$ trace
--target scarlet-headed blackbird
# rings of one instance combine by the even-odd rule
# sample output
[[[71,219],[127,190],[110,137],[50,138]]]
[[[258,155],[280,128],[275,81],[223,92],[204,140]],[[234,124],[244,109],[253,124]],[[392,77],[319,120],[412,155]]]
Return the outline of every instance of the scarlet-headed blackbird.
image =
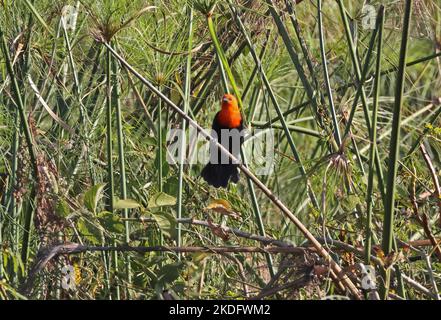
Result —
[[[221,105],[221,109],[216,115],[212,124],[213,134],[215,133],[215,138],[231,153],[237,158],[239,158],[240,152],[240,147],[243,141],[242,131],[243,127],[243,123],[237,100],[232,94],[225,94],[222,99]],[[226,188],[230,180],[236,184],[239,180],[238,164],[233,162],[228,156],[222,155],[219,149],[214,144],[210,144],[210,160],[206,166],[202,170],[201,175],[207,183],[217,188],[221,187]]]

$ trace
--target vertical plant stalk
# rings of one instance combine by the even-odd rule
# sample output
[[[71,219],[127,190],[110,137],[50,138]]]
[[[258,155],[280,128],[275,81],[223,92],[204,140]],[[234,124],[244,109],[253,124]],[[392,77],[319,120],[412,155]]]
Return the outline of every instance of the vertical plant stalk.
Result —
[[[284,25],[280,16],[277,12],[273,0],[265,0],[268,6],[269,11],[275,22],[290,57],[292,61],[300,79],[308,97],[313,107],[319,124],[323,128],[323,120],[321,114],[320,116],[318,98],[309,81],[306,75],[298,55],[295,50],[291,39],[289,35],[288,31]]]
[[[112,61],[111,56],[111,52],[107,51],[106,58],[106,84],[107,88],[106,111],[106,136],[107,158],[107,178],[108,180],[106,189],[107,201],[107,210],[113,213],[114,207],[114,180],[113,175],[114,171],[113,158],[113,148],[112,117],[112,66],[111,68]]]
[[[120,180],[120,191],[122,199],[127,199],[126,169],[125,168],[124,140],[124,136],[122,122],[122,116],[120,98],[119,71],[119,66],[116,60],[113,63],[113,85],[114,89],[113,92],[114,96],[113,99],[116,106],[117,133],[118,149],[119,162]],[[132,279],[131,270],[131,263],[130,256],[126,255],[125,259],[126,277],[127,283],[130,284]],[[124,223],[125,229],[125,243],[128,245],[130,242],[130,228],[129,221],[125,219]],[[129,209],[125,208],[123,210],[123,217],[128,220],[129,217]],[[129,290],[127,285],[125,289],[127,297],[129,297]]]
[[[206,139],[211,143],[213,143],[221,152],[229,157],[233,161],[237,162],[239,168],[247,177],[251,179],[256,186],[266,195],[275,206],[281,210],[284,215],[288,217],[301,232],[316,250],[318,254],[322,256],[329,264],[334,273],[338,276],[340,281],[355,299],[360,299],[362,298],[359,291],[350,279],[344,272],[342,268],[333,260],[331,256],[314,236],[306,227],[276,196],[268,187],[264,184],[246,167],[223,146],[206,131],[196,122],[186,114],[159,90],[138,72],[106,42],[102,43],[120,62],[123,66],[135,76],[155,94],[161,98],[166,104],[172,108],[202,135]]]
[[[379,22],[381,19],[379,11],[376,20],[376,28],[373,30],[365,60],[364,66],[361,75],[361,79],[358,85],[357,89],[356,94],[353,101],[351,110],[347,121],[343,138],[347,137],[351,132],[351,128],[354,118],[357,107],[358,102],[362,93],[368,72],[369,71],[370,63],[372,57],[375,44],[375,40],[379,29]]]
[[[381,19],[380,15],[383,13],[379,10],[376,20],[376,25],[374,30],[372,33],[368,49],[366,55],[365,61],[362,73],[360,82],[357,89],[356,93],[348,119],[346,122],[346,126],[345,131],[343,137],[343,141],[349,136],[353,145],[354,152],[357,158],[358,164],[364,176],[365,174],[365,170],[359,149],[358,148],[355,138],[352,133],[352,124],[355,114],[357,107],[358,102],[362,92],[368,71],[369,71],[370,63],[372,57],[375,44],[375,40],[379,29],[379,22]],[[384,199],[384,191],[382,195]]]
[[[63,35],[65,39],[66,46],[68,54],[68,61],[72,70],[72,71],[74,78],[74,85],[76,93],[79,96],[81,89],[77,71],[73,57],[72,50],[71,41],[70,41],[68,32],[65,23],[64,17],[61,17],[61,21],[60,19],[62,29],[63,31]]]
[[[20,133],[18,109],[15,113],[14,131],[11,154],[11,174],[10,185],[8,195],[8,205],[7,209],[12,220],[12,226],[11,235],[13,240],[11,242],[13,252],[17,257],[19,254],[20,232],[21,227],[20,224],[20,211],[17,204],[14,194],[15,188],[17,181],[18,157],[18,152],[20,144]],[[18,272],[14,272],[12,282],[17,285],[18,279]],[[0,234],[3,232],[0,226]]]
[[[334,137],[339,147],[341,146],[341,137],[336,113],[334,104],[333,99],[332,91],[330,83],[328,68],[326,56],[325,44],[323,28],[322,5],[322,0],[317,0],[318,16],[318,20],[319,38],[322,63],[324,74],[325,83],[326,87],[328,100],[332,118],[334,130]]]
[[[375,168],[375,156],[377,140],[377,117],[380,92],[381,70],[381,64],[383,40],[384,18],[384,6],[381,6],[379,10],[379,19],[380,17],[379,25],[376,64],[376,74],[374,82],[373,104],[372,117],[372,123],[370,135],[371,144],[369,160],[369,170],[366,203],[367,201],[366,231],[365,252],[365,264],[370,266],[371,260],[372,236],[372,222],[373,200],[373,188]]]
[[[117,300],[121,300],[121,294],[120,285],[118,281],[119,279],[116,277],[115,276],[116,275],[119,273],[118,260],[119,260],[118,256],[118,252],[114,251],[116,252],[113,252],[113,262],[114,268],[113,272],[115,279],[114,281],[115,289],[115,295]],[[114,238],[113,242],[113,246],[117,246],[116,240]]]
[[[353,39],[348,19],[344,5],[342,0],[337,0],[339,7],[340,14],[342,18],[344,24],[345,32],[348,44],[352,62],[353,66],[355,70],[356,82],[358,86],[361,86],[361,98],[366,125],[369,133],[371,129],[371,121],[368,106],[366,94],[362,80],[362,73],[359,61],[357,55],[356,50],[356,46]],[[384,202],[385,198],[385,192],[382,169],[381,165],[381,161],[379,157],[379,154],[376,150],[375,155],[375,162],[379,188]],[[348,128],[345,132],[349,132]]]
[[[186,115],[188,112],[190,107],[191,87],[191,65],[192,55],[191,53],[193,37],[193,7],[190,5],[187,10],[188,10],[188,20],[189,18],[188,27],[189,28],[188,35],[188,53],[186,64],[185,84],[184,91],[184,100],[183,111]],[[183,183],[184,165],[184,161],[186,153],[186,136],[187,122],[183,117],[181,124],[182,133],[181,142],[179,149],[179,160],[178,183],[177,211],[177,219],[182,219],[183,192]],[[182,228],[181,224],[178,224],[177,229],[177,245],[179,248],[182,244]],[[177,256],[181,259],[181,253]]]
[[[12,248],[15,254],[19,253],[18,252],[19,236],[19,223],[18,210],[16,200],[14,194],[15,188],[17,181],[18,157],[18,153],[20,141],[20,136],[19,117],[17,110],[15,114],[14,128],[14,132],[12,145],[11,156],[11,174],[9,191],[8,196],[8,210],[10,215],[12,219],[12,234],[14,241],[12,241]]]
[[[245,100],[254,82],[256,75],[258,71],[258,66],[255,66],[242,93],[242,99]],[[259,55],[259,59],[262,61],[266,51],[268,47],[268,43],[270,38],[270,31],[268,28],[266,35],[265,41],[262,45],[262,47],[261,51]],[[248,108],[248,112],[250,112],[250,108]]]
[[[24,132],[30,158],[31,166],[32,166],[35,179],[38,179],[38,169],[36,159],[36,154],[33,137],[31,133],[25,112],[25,108],[18,83],[9,54],[9,50],[3,32],[0,28],[1,47],[5,60],[7,71],[12,83],[12,89],[20,118],[21,126]],[[27,264],[28,260],[31,231],[34,206],[34,201],[36,194],[35,185],[32,185],[31,191],[27,208],[25,211],[23,239],[22,242],[21,256],[25,269]]]
[[[158,159],[157,165],[158,173],[158,188],[159,192],[163,192],[163,167],[162,169],[163,161],[163,148],[162,115],[162,101],[158,99],[157,114],[157,131],[158,137],[157,141],[158,153],[157,155]],[[159,86],[159,87],[161,91],[161,86]],[[162,244],[162,239],[161,242]]]
[[[17,107],[19,112],[21,125],[23,129],[27,145],[31,163],[34,171],[34,177],[37,178],[38,176],[38,170],[36,160],[36,154],[35,150],[34,141],[29,127],[28,120],[25,113],[25,108],[16,76],[15,75],[9,53],[5,37],[1,29],[0,28],[0,33],[1,43],[2,49],[6,64],[7,71],[9,76],[12,83],[12,89]]]
[[[305,39],[302,34],[301,27],[298,21],[295,10],[295,6],[291,0],[285,0],[286,7],[289,14],[289,17],[294,28],[295,33],[297,37],[302,53],[307,65],[308,70],[316,88],[318,91],[318,83],[316,73],[313,66],[312,57],[311,53],[307,46]]]
[[[255,191],[254,186],[252,182],[249,177],[246,177],[247,181],[248,189],[250,193],[250,197],[252,202],[252,205],[260,233],[263,237],[266,233],[262,218],[260,209]],[[221,77],[225,92],[229,93],[227,77],[225,70],[230,70],[230,68],[227,59],[219,59],[219,66]],[[265,255],[267,262],[269,271],[271,276],[274,276],[274,270],[273,261],[271,255],[267,253]],[[241,150],[241,157],[243,165],[247,168],[247,160],[242,146]],[[231,72],[227,74],[231,83],[235,83],[234,77]],[[235,94],[238,100],[242,101],[241,96],[237,90]],[[220,51],[222,49],[219,44]],[[222,56],[218,53],[218,57]],[[216,46],[216,53],[218,49]],[[233,89],[235,86],[233,84]]]
[[[305,181],[307,190],[312,203],[315,208],[319,208],[318,202],[313,190],[309,182],[306,171],[304,167],[296,146],[282,112],[274,92],[268,79],[264,71],[260,60],[249,37],[241,20],[236,11],[230,3],[230,9],[232,12],[237,24],[239,27],[250,49],[251,54],[257,67],[263,82],[267,90],[272,103],[280,120],[286,137],[289,145],[292,151],[296,161],[299,165],[301,174]]]
[[[395,95],[395,102],[393,111],[392,130],[389,151],[388,171],[386,191],[385,207],[382,242],[382,248],[385,255],[388,255],[393,250],[393,231],[395,204],[395,192],[397,171],[399,156],[401,114],[403,102],[406,61],[407,54],[409,33],[412,7],[412,0],[406,0],[405,7],[405,13],[404,17],[400,53]],[[384,297],[388,297],[388,291],[390,279],[390,268],[387,268],[384,286]]]
[[[218,57],[220,61],[219,65],[221,65],[224,67],[229,79],[234,93],[238,101],[239,106],[242,111],[243,109],[243,105],[241,97],[236,83],[232,72],[229,66],[228,60],[217,37],[215,29],[212,18],[212,12],[207,13],[207,23],[209,31],[217,53]],[[228,89],[228,87],[225,88]]]
[[[227,78],[225,70],[227,70],[228,77],[238,100],[243,114],[242,98],[240,94],[236,85],[234,77],[232,73],[227,59],[220,44],[214,31],[214,27],[212,26],[211,28],[213,31],[210,36],[214,37],[213,42],[219,44],[215,47],[219,61],[219,66],[221,77],[225,92],[229,93]],[[257,199],[253,184],[249,177],[247,177],[247,183],[249,188],[250,195],[252,202],[253,210],[255,214],[259,230],[261,235],[266,235],[264,227],[260,209]],[[271,276],[274,276],[274,269],[273,262],[272,258],[270,254],[265,254],[268,266],[269,271]],[[242,147],[241,149],[241,156],[244,166],[247,166],[247,161]]]
[[[249,177],[247,177],[247,183],[250,194],[251,202],[252,200],[252,205],[260,235],[266,238],[266,233],[259,204],[255,190],[254,185]],[[268,269],[271,277],[274,277],[275,273],[274,263],[272,257],[269,253],[265,253],[265,257],[268,265]],[[245,153],[242,147],[241,151],[241,155],[244,166],[248,167]]]
[[[219,71],[220,71],[221,79],[224,91],[224,92],[229,94],[230,92],[228,84],[227,76],[225,70],[225,65],[220,58],[220,53],[219,55],[217,49],[216,51],[216,55],[218,63]],[[228,66],[229,68],[229,63]]]
[[[106,204],[106,208],[109,212],[113,212],[114,208],[114,189],[113,166],[113,152],[112,139],[113,141],[112,132],[112,72],[111,65],[112,61],[111,57],[111,52],[107,49],[106,56],[106,88],[107,92],[106,105],[106,134],[107,156],[107,174],[106,197],[107,195]],[[103,253],[105,267],[106,273],[105,271],[107,289],[109,293],[109,297],[111,300],[110,279],[110,271],[109,254]],[[102,236],[103,244],[105,244],[105,240],[104,235]]]
[[[158,151],[157,155],[158,185],[158,191],[161,192],[163,191],[163,141],[162,118],[162,100],[159,98],[157,108],[157,135],[158,133],[157,144]],[[162,246],[164,243],[164,236],[162,231],[160,228],[159,233],[159,244]],[[159,90],[162,92],[161,84],[159,84]]]

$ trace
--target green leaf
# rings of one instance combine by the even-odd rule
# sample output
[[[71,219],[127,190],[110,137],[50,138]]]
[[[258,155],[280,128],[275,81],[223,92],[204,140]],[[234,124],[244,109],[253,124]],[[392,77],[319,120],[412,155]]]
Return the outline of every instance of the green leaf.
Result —
[[[152,213],[153,216],[159,227],[165,236],[169,237],[170,238],[175,239],[177,235],[176,224],[176,220],[174,216],[172,214],[164,212],[159,212],[155,213]]]
[[[200,265],[204,260],[210,256],[210,254],[205,252],[197,252],[199,253],[194,253],[192,256],[192,260],[196,265]]]
[[[124,231],[124,225],[118,215],[107,211],[102,211],[104,212],[101,212],[97,215],[100,222],[104,229],[110,232],[119,233],[125,232]]]
[[[179,278],[181,272],[184,265],[182,262],[177,262],[171,264],[165,265],[158,271],[155,287],[155,289],[159,295],[163,290],[165,288],[167,284],[171,284],[174,281]]]
[[[361,203],[361,202],[358,196],[353,194],[351,194],[347,196],[340,202],[342,208],[347,212],[350,212],[355,209],[356,205]]]
[[[101,238],[102,232],[101,228],[84,219],[80,219],[77,224],[78,231],[90,241],[91,243],[96,245],[101,244]]]
[[[98,184],[94,186],[87,191],[84,196],[84,203],[87,209],[94,213],[96,213],[96,209],[98,204],[98,201],[102,198],[105,185],[103,182],[102,184]]]
[[[163,192],[160,192],[152,196],[148,203],[148,208],[153,208],[165,206],[171,206],[176,204],[176,198]]]
[[[69,207],[67,203],[63,200],[62,199],[58,201],[56,208],[56,214],[61,217],[66,218],[70,213]]]
[[[151,136],[147,136],[143,138],[143,144],[147,145],[148,146],[157,146],[157,139]]]
[[[174,176],[168,178],[163,188],[164,192],[168,193],[169,194],[177,194],[178,192],[178,178]]]
[[[138,208],[142,206],[136,201],[132,199],[121,199],[115,198],[114,201],[114,209],[129,209]]]

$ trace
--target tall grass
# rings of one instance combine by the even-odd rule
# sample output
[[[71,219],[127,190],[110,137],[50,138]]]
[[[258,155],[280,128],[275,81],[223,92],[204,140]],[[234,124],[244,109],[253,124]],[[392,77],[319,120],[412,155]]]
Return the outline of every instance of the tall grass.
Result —
[[[0,3],[0,252],[0,299],[22,298],[53,299],[95,299],[244,298],[319,299],[326,295],[346,295],[351,298],[374,297],[378,288],[369,291],[362,286],[364,275],[357,271],[358,263],[375,266],[377,286],[382,284],[381,299],[436,299],[440,273],[434,245],[439,239],[437,186],[433,174],[440,168],[440,77],[436,35],[441,23],[441,9],[433,1],[371,2],[376,11],[374,28],[367,26],[362,1],[276,1],[158,0],[147,6],[143,1],[80,1],[76,27],[71,29],[64,1],[23,1]],[[274,135],[274,169],[270,175],[256,176],[263,159],[243,153],[241,181],[225,190],[211,188],[198,176],[204,163],[167,163],[167,157],[175,141],[168,141],[168,129],[209,128],[225,91],[238,96],[247,128],[273,129]],[[75,289],[60,288],[66,266],[73,266],[77,276]],[[62,242],[64,253],[42,262],[41,257]],[[181,159],[191,151],[181,140]],[[423,142],[425,153],[415,152]]]

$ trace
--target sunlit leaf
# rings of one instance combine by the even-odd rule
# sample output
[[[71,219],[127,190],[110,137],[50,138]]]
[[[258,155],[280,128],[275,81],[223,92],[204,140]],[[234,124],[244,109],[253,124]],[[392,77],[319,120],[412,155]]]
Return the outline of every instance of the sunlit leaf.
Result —
[[[105,185],[103,182],[102,184],[98,184],[89,189],[84,195],[84,203],[87,209],[89,209],[91,212],[96,213],[97,206],[100,199],[102,198]]]
[[[179,278],[181,272],[184,265],[182,262],[171,263],[173,264],[164,265],[158,272],[155,286],[155,290],[159,293],[161,294],[164,288],[167,284],[170,284]]]
[[[203,210],[211,210],[220,214],[229,216],[237,220],[241,218],[239,214],[233,210],[229,202],[223,199],[215,199]]]
[[[163,192],[159,192],[151,197],[148,203],[148,208],[153,208],[165,206],[171,206],[176,204],[176,198]]]
[[[174,216],[172,214],[164,212],[157,212],[159,213],[154,213],[152,214],[159,227],[165,236],[172,238],[176,238],[176,220]]]
[[[113,204],[114,209],[128,209],[139,208],[141,205],[136,201],[132,199],[121,199],[115,198],[114,201],[114,206]]]
[[[104,228],[106,230],[110,232],[121,233],[124,231],[124,225],[118,215],[107,211],[102,211],[104,212],[100,212],[97,216],[101,224]]]
[[[68,204],[62,199],[58,201],[56,208],[56,212],[58,216],[65,218],[70,214],[70,210]]]
[[[93,244],[97,245],[102,243],[101,242],[101,232],[102,232],[101,228],[82,218],[78,221],[77,226],[78,230],[83,237],[84,237]]]

